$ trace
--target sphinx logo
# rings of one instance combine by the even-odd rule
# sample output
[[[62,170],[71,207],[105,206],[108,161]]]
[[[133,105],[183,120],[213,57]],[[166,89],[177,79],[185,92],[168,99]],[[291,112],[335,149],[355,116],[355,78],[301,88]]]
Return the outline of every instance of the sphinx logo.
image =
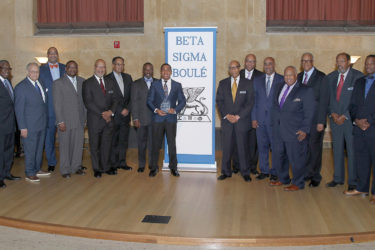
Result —
[[[202,92],[204,91],[205,87],[192,87],[190,88],[183,88],[183,91],[186,98],[186,105],[178,115],[178,121],[185,122],[211,122],[211,120],[208,115],[209,111],[207,106],[204,103],[205,97],[199,97]]]

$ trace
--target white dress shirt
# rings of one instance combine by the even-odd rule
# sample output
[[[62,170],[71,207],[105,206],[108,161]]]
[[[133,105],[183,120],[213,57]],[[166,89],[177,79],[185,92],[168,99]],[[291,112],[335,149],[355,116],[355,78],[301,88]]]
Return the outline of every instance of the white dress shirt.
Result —
[[[347,76],[350,69],[350,66],[344,74],[343,72],[344,78],[344,83]],[[341,75],[343,73],[339,72],[339,74],[337,82],[337,86],[338,86],[340,81]]]
[[[275,76],[275,72],[270,75],[265,74],[265,85],[267,88],[267,82],[269,77],[270,83],[270,90],[271,90],[273,82],[274,76]]]
[[[280,93],[278,100],[279,104],[280,104],[282,97],[288,86],[286,83],[285,83],[283,87],[281,92]],[[292,85],[290,86],[287,94],[284,101],[285,102],[288,96],[291,92],[295,85],[296,85],[297,81]]]
[[[312,67],[308,72],[304,71],[302,82],[303,84],[305,81],[305,77],[307,72],[307,83],[310,78],[315,68],[316,67]]]
[[[98,77],[98,76],[94,74],[95,78],[96,78],[99,85],[100,87],[100,77]],[[106,85],[104,80],[104,76],[101,77],[104,87],[104,89]]]
[[[45,102],[45,95],[42,87],[38,80],[35,82],[28,77],[27,77],[28,79],[32,84],[35,89],[35,85],[36,83],[39,88],[41,92],[42,96],[43,102]]]
[[[113,73],[115,77],[117,83],[120,89],[123,96],[124,96],[124,85],[122,75],[118,73],[113,71]]]
[[[245,78],[249,79],[250,80],[253,74],[254,70],[253,68],[251,71],[248,71],[246,68],[245,71]],[[250,73],[250,77],[249,75]]]
[[[69,80],[70,80],[76,91],[77,91],[77,84],[76,77],[70,77],[68,74],[67,76]]]
[[[236,77],[237,89],[239,84],[240,79],[240,75],[239,75]],[[234,79],[232,76],[231,79],[231,89],[233,86]]]
[[[170,79],[168,80],[167,80],[168,94],[168,96],[171,90],[171,79]],[[162,88],[164,89],[165,80],[163,79],[161,79],[162,83]]]

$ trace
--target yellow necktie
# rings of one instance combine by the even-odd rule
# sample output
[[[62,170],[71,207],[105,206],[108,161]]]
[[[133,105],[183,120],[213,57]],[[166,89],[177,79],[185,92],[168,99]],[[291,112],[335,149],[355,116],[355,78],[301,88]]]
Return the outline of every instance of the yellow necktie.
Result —
[[[234,79],[231,91],[232,91],[232,96],[233,102],[235,102],[237,90],[237,85],[235,77]]]

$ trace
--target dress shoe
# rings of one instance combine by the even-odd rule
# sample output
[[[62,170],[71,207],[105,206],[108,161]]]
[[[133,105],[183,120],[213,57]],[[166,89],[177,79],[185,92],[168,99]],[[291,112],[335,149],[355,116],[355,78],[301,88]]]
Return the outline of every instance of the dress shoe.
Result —
[[[220,175],[217,179],[218,180],[223,180],[227,178],[230,178],[232,176],[228,176],[224,174]]]
[[[251,173],[252,174],[256,176],[260,175],[258,174],[260,173],[256,170],[252,170],[250,171]]]
[[[144,168],[139,168],[138,167],[137,172],[141,173],[144,172]]]
[[[28,181],[35,182],[40,182],[40,179],[36,176],[27,176],[24,178]]]
[[[344,193],[345,195],[350,196],[362,195],[367,196],[368,194],[368,192],[361,192],[355,189],[351,190],[344,191]]]
[[[284,188],[284,191],[297,191],[301,189],[297,186],[293,184],[289,186]]]
[[[11,175],[8,175],[10,176],[6,176],[5,179],[10,180],[19,180],[22,178],[20,177],[15,176]]]
[[[239,168],[238,165],[233,165],[232,168],[233,170],[231,171],[235,174],[237,174],[239,172]]]
[[[6,186],[6,185],[3,180],[0,180],[0,188],[5,188]]]
[[[48,166],[48,172],[53,172],[55,170],[55,166]]]
[[[63,174],[62,177],[66,179],[68,179],[72,176],[69,174]]]
[[[131,167],[127,165],[122,165],[124,166],[119,166],[118,169],[128,170],[132,170],[132,167]]]
[[[318,187],[320,184],[320,182],[318,181],[311,180],[310,184],[309,182],[309,187]]]
[[[356,189],[356,185],[348,185],[348,191],[352,191]]]
[[[250,182],[251,180],[251,179],[250,175],[244,175],[243,178],[245,181],[246,182]]]
[[[95,171],[94,173],[94,177],[97,178],[101,178],[102,177],[102,173],[98,171]]]
[[[272,186],[281,186],[284,184],[282,182],[275,180],[277,181],[271,181],[269,185]]]
[[[81,170],[87,170],[87,167],[86,167],[82,165],[80,166]]]
[[[370,203],[373,204],[375,204],[375,195],[372,195],[371,200],[370,198]]]
[[[278,179],[279,178],[275,175],[271,175],[270,177],[270,181],[277,181]]]
[[[41,170],[37,172],[36,176],[40,177],[43,176],[50,176],[51,174],[51,172],[46,172]]]
[[[158,171],[158,169],[154,169],[150,171],[149,176],[149,177],[153,177],[157,175]]]
[[[75,173],[75,174],[80,175],[85,175],[86,174],[82,169],[78,169]]]
[[[269,174],[260,173],[256,178],[258,180],[262,180],[269,177]]]
[[[180,176],[179,172],[176,168],[176,170],[172,169],[170,171],[173,176],[178,177]]]
[[[328,187],[334,187],[338,185],[343,185],[343,183],[338,183],[333,180],[325,185]]]
[[[115,175],[118,173],[114,171],[116,170],[111,169],[105,172],[105,173],[109,175]]]

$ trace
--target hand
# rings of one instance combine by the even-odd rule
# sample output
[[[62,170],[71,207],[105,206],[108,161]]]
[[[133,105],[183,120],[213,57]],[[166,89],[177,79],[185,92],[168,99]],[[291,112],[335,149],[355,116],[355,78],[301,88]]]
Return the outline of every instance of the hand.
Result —
[[[317,124],[317,128],[316,128],[318,132],[322,132],[324,129],[324,124]]]
[[[176,114],[176,113],[175,109],[171,108],[168,110],[169,115],[170,114]]]
[[[306,137],[306,133],[300,130],[295,133],[298,135],[298,139],[297,137],[298,141],[301,141],[299,142],[303,141]]]
[[[235,123],[236,121],[236,119],[234,115],[228,114],[227,113],[226,118],[230,123]]]
[[[21,130],[21,135],[23,138],[27,138],[28,132],[28,130],[26,129],[21,129],[20,132]]]
[[[121,111],[121,115],[126,116],[129,114],[129,113],[128,109],[124,109]]]
[[[370,125],[367,120],[368,119],[355,119],[355,122],[358,127],[362,130],[364,131],[368,129],[370,126]]]
[[[339,117],[340,116],[336,113],[332,113],[331,116],[334,122],[336,123],[336,122]]]
[[[258,129],[258,122],[255,120],[253,120],[252,123],[252,128],[256,129],[257,127]]]
[[[240,116],[238,115],[233,116],[235,117],[236,121],[234,122],[238,122],[240,118]]]
[[[141,125],[139,120],[134,120],[133,123],[136,128],[139,128],[140,126]]]
[[[156,110],[156,111],[159,116],[166,116],[167,114],[163,111],[159,109]]]
[[[102,114],[102,118],[108,123],[111,121],[112,115],[113,114],[111,110],[107,110],[109,111],[104,111]]]
[[[344,124],[344,123],[346,119],[347,118],[343,115],[339,116],[336,120],[336,124],[338,125],[340,125]]]
[[[59,124],[58,123],[58,128],[61,132],[65,132],[66,130],[66,126],[64,122],[63,122]]]

